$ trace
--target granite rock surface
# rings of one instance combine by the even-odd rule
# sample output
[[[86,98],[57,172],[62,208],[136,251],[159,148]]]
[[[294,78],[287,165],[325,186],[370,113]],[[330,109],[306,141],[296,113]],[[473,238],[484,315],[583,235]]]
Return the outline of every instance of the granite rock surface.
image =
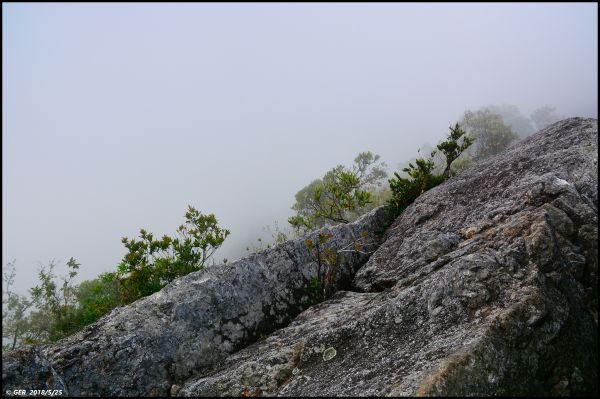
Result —
[[[301,238],[226,265],[214,266],[179,279],[156,294],[114,311],[77,334],[55,344],[35,349],[36,360],[17,351],[3,353],[3,388],[20,388],[44,374],[48,385],[62,384],[70,395],[97,396],[167,395],[176,396],[330,396],[597,395],[598,172],[597,119],[570,118],[556,123],[420,196],[380,237],[385,221],[385,208],[376,209],[355,222],[320,231],[331,235],[324,245],[338,257],[332,297],[322,302],[310,287],[320,261]],[[319,231],[308,238],[317,243]],[[15,370],[28,370],[21,378]]]

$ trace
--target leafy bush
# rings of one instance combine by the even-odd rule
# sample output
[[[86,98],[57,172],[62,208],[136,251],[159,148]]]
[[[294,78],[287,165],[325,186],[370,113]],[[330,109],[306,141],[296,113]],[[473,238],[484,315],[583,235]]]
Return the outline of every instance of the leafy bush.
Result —
[[[414,164],[410,162],[408,167],[402,170],[408,174],[408,178],[401,177],[396,171],[393,178],[388,181],[392,192],[392,196],[389,202],[393,210],[394,217],[401,213],[420,195],[424,192],[434,187],[444,181],[443,176],[432,173],[435,165],[432,159],[417,158]]]
[[[372,192],[376,190],[387,174],[385,170],[386,165],[382,162],[378,162],[380,157],[370,152],[362,152],[355,158],[353,167],[349,169],[340,164],[325,174],[322,179],[315,180],[296,194],[296,202],[292,208],[297,214],[287,220],[295,228],[298,233],[310,231],[334,223],[346,223],[355,219],[362,214],[373,208]]]
[[[151,234],[142,229],[139,240],[123,238],[123,242],[128,250],[116,272],[102,274],[95,279],[81,282],[78,286],[73,283],[80,266],[72,257],[67,263],[68,273],[58,282],[54,270],[56,263],[52,260],[47,267],[42,266],[38,273],[40,284],[30,290],[31,300],[12,292],[15,274],[15,262],[8,263],[2,278],[7,288],[3,291],[3,339],[9,342],[2,347],[12,349],[22,344],[41,344],[55,341],[67,336],[94,322],[114,308],[155,292],[176,278],[203,268],[230,233],[227,229],[220,228],[214,215],[204,215],[190,206],[185,216],[187,221],[178,228],[176,239],[166,236],[156,241]]]
[[[389,183],[392,194],[388,203],[391,207],[391,214],[392,218],[396,217],[406,209],[418,196],[441,183],[452,175],[452,165],[461,155],[473,143],[474,139],[466,135],[466,133],[457,122],[454,127],[450,126],[450,132],[447,138],[437,145],[437,150],[432,151],[429,158],[416,158],[414,165],[412,162],[403,170],[408,176],[403,178],[399,173],[395,172]],[[438,174],[434,173],[436,166],[434,158],[438,150],[445,158],[445,167],[442,174]]]
[[[336,248],[332,245],[328,244],[329,239],[333,237],[331,233],[322,231],[317,234],[315,241],[309,238],[304,241],[306,246],[310,252],[313,260],[317,265],[317,272],[310,282],[310,288],[313,292],[313,296],[309,303],[318,303],[328,298],[335,293],[335,286],[343,258],[343,253],[351,253],[370,254],[374,252],[375,244],[378,240],[377,234],[370,233],[366,231],[361,231],[357,237],[353,237],[351,242],[344,247],[340,248]]]
[[[120,298],[119,286],[115,277],[115,273],[104,273],[92,280],[87,280],[80,283],[76,294],[79,305],[78,314],[79,325],[84,326],[93,323],[101,317],[109,312],[113,309],[121,305]]]
[[[28,309],[34,304],[29,299],[12,291],[14,280],[16,274],[15,267],[15,260],[7,264],[6,270],[3,274],[3,281],[5,285],[2,294],[2,339],[8,343],[2,345],[4,349],[13,349],[29,338],[29,320],[27,316]]]
[[[466,132],[456,123],[454,127],[450,127],[450,132],[447,139],[438,144],[437,149],[445,156],[445,168],[442,174],[444,180],[448,179],[451,175],[451,167],[453,162],[468,148],[474,143],[474,139],[466,135]]]
[[[187,274],[191,272],[201,270],[230,233],[229,230],[220,228],[214,214],[204,215],[190,205],[185,215],[186,222],[177,229],[177,237],[173,238],[165,235],[159,240],[154,239],[154,235],[143,229],[140,230],[140,240],[123,238],[122,242],[128,250],[122,261],[119,265],[116,277],[120,284],[122,296],[121,302],[126,304],[156,292],[176,278]]]
[[[76,262],[73,257],[67,262],[68,274],[62,277],[62,284],[56,284],[54,270],[56,263],[52,260],[47,267],[42,266],[38,273],[40,284],[32,288],[30,292],[35,309],[29,316],[29,328],[32,334],[31,339],[40,343],[56,341],[78,330],[81,326],[78,317],[77,307],[76,287],[73,283],[73,279],[77,275],[80,264]]]

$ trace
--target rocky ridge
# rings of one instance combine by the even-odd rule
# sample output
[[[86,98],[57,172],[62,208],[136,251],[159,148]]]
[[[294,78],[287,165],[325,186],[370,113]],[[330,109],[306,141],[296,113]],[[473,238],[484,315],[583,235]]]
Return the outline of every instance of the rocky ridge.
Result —
[[[170,394],[172,386],[211,367],[228,355],[288,324],[299,313],[318,301],[318,295],[310,288],[311,280],[317,275],[318,257],[307,246],[305,240],[319,241],[319,233],[327,236],[323,247],[338,252],[338,272],[331,283],[332,290],[348,288],[357,269],[363,265],[379,244],[375,232],[383,228],[385,211],[378,208],[353,223],[323,229],[304,238],[288,241],[272,249],[262,251],[226,265],[214,265],[180,278],[153,295],[141,299],[128,306],[118,308],[83,330],[54,344],[32,350],[28,347],[3,355],[3,374],[10,382],[2,386],[7,389],[20,389],[31,381],[42,387],[47,380],[47,389],[56,389],[57,380],[49,376],[61,375],[61,387],[66,386],[71,396],[122,396],[153,395],[162,396]],[[24,362],[38,365],[24,367]]]
[[[371,240],[362,250],[348,251],[366,231],[372,234],[384,226],[384,210],[378,209],[354,223],[332,227],[330,247],[342,255],[336,295],[315,306],[308,287],[316,269],[315,258],[303,240],[295,240],[231,264],[188,275],[154,295],[117,310],[81,332],[28,357],[31,347],[3,355],[3,376],[16,388],[43,375],[48,386],[63,384],[71,395],[284,396],[376,395],[381,396],[490,395],[597,395],[597,270],[598,266],[597,119],[570,118],[556,123],[419,197],[389,228],[381,240]],[[26,370],[21,377],[14,377],[18,370]]]

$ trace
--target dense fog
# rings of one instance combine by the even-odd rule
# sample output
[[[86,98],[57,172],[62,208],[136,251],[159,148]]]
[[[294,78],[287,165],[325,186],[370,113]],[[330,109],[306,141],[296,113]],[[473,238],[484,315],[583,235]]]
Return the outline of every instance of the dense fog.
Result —
[[[36,268],[54,259],[60,263],[59,275],[70,256],[81,262],[80,281],[114,269],[125,253],[121,237],[136,237],[141,227],[158,235],[173,233],[182,222],[188,205],[215,216],[232,233],[214,256],[215,261],[243,257],[261,236],[266,242],[270,236],[265,225],[286,229],[296,192],[338,164],[350,165],[359,152],[370,150],[386,162],[390,173],[417,154],[417,148],[434,146],[467,111],[486,107],[513,117],[513,129],[525,136],[537,129],[530,115],[541,106],[551,106],[558,117],[578,116],[597,117],[598,95],[597,4],[61,4],[3,4],[3,266],[16,258],[16,290],[23,293],[36,283]]]

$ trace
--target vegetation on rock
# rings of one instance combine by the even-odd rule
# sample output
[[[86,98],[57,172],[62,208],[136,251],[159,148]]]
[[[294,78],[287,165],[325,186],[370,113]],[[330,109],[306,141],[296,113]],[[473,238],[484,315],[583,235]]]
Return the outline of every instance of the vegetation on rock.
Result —
[[[315,180],[296,193],[296,202],[292,207],[296,214],[287,220],[298,232],[307,232],[334,223],[347,223],[354,220],[362,214],[374,208],[373,194],[387,175],[385,163],[379,162],[380,156],[369,151],[360,153],[354,160],[354,165],[350,168],[339,165],[330,170],[320,179]]]
[[[41,266],[38,275],[40,284],[30,289],[31,299],[13,292],[15,272],[15,261],[8,264],[3,276],[6,288],[3,293],[3,348],[13,349],[23,344],[40,344],[57,341],[94,322],[115,308],[127,304],[156,292],[175,279],[203,268],[231,232],[220,227],[214,214],[205,215],[189,205],[185,216],[186,222],[178,228],[175,239],[165,235],[158,241],[152,234],[141,228],[139,240],[124,237],[122,241],[128,251],[115,272],[104,273],[94,279],[75,284],[73,279],[77,276],[80,265],[72,257],[67,263],[67,275],[58,279],[54,271],[57,264],[52,260],[47,266]]]
[[[412,162],[403,170],[409,177],[402,177],[399,173],[395,172],[389,183],[392,195],[389,201],[393,217],[397,217],[401,213],[419,196],[426,191],[438,185],[451,176],[453,162],[457,160],[473,143],[474,139],[468,136],[457,122],[454,127],[450,127],[450,132],[447,138],[437,145],[437,149],[444,157],[444,169],[441,175],[434,172],[435,166],[434,158],[436,154],[436,150],[432,151],[429,158],[416,158],[414,165]]]
[[[230,233],[229,230],[220,228],[214,214],[204,215],[190,205],[185,215],[186,222],[178,228],[176,238],[165,235],[159,240],[154,239],[154,235],[141,228],[140,232],[140,240],[123,238],[122,242],[128,250],[122,261],[119,265],[116,277],[121,285],[122,303],[129,303],[158,291],[167,284],[177,278],[195,271],[201,270]]]
[[[177,278],[202,269],[230,234],[229,230],[219,227],[215,215],[205,215],[190,206],[185,215],[186,220],[173,237],[165,235],[158,239],[151,233],[141,228],[139,238],[123,238],[122,242],[127,250],[116,271],[104,273],[94,279],[74,284],[80,266],[72,257],[66,264],[67,274],[59,279],[53,272],[57,264],[53,261],[38,271],[39,284],[30,290],[30,298],[14,293],[15,262],[9,262],[4,271],[3,312],[3,347],[13,349],[22,344],[35,344],[56,341],[96,321],[116,307],[127,304],[158,291]],[[382,184],[387,176],[386,165],[379,156],[369,151],[359,153],[351,167],[338,165],[297,192],[292,208],[296,214],[287,220],[294,231],[282,231],[275,221],[274,228],[268,227],[270,239],[257,238],[258,246],[247,247],[248,252],[255,252],[284,242],[294,236],[304,235],[319,228],[352,221],[367,212],[383,204],[389,205],[389,223],[402,212],[421,194],[469,167],[474,163],[500,152],[520,137],[531,133],[533,124],[540,129],[557,120],[554,107],[546,106],[536,109],[528,119],[521,114],[517,107],[508,105],[496,106],[492,105],[475,111],[466,110],[460,122],[451,127],[448,136],[434,148],[425,144],[430,157],[419,157],[408,162],[388,180],[390,186]],[[340,252],[361,251],[364,239],[371,243],[372,238],[361,238],[355,241],[352,247],[331,251],[326,244],[328,237],[319,235],[317,241],[305,240],[319,268],[311,286],[322,300],[332,295],[330,281],[334,279]]]

